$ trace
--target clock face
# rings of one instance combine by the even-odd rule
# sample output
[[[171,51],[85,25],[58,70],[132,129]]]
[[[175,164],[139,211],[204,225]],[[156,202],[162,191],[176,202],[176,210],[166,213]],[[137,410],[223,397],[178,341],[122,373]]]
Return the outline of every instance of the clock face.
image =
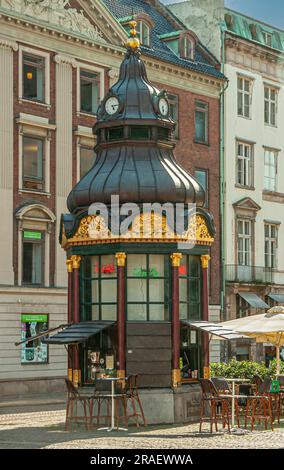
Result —
[[[168,114],[169,108],[167,100],[165,98],[161,98],[159,101],[159,109],[160,113],[162,116],[166,116]]]
[[[118,111],[119,107],[119,101],[116,97],[112,96],[113,97],[108,98],[105,103],[105,110],[109,115],[113,115],[114,114]]]

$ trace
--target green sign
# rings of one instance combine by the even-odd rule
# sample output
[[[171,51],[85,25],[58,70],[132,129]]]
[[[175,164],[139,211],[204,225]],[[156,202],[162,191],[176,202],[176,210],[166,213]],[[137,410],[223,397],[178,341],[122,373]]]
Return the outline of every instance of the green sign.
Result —
[[[32,322],[47,322],[48,320],[48,315],[46,314],[22,314],[21,316],[21,320],[23,323]]]
[[[41,232],[33,231],[24,231],[24,239],[32,239],[41,240],[42,238],[42,234]]]

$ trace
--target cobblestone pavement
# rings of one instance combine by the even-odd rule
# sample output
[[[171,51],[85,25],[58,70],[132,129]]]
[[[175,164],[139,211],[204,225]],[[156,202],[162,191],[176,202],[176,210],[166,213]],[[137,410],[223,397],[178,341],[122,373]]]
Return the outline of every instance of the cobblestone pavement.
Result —
[[[56,449],[64,448],[69,449],[100,449],[104,448],[145,449],[166,449],[225,448],[255,448],[259,449],[268,448],[284,448],[284,422],[279,426],[275,426],[274,432],[265,431],[261,428],[243,435],[235,435],[221,432],[210,434],[208,424],[204,424],[204,432],[198,433],[198,424],[184,425],[180,426],[166,425],[162,426],[132,427],[127,431],[114,432],[110,434],[95,430],[87,431],[82,427],[78,425],[74,431],[64,431],[65,410],[62,405],[54,405],[48,410],[43,411],[34,407],[33,411],[25,409],[9,408],[1,410],[0,419],[0,449],[33,449],[37,448]]]

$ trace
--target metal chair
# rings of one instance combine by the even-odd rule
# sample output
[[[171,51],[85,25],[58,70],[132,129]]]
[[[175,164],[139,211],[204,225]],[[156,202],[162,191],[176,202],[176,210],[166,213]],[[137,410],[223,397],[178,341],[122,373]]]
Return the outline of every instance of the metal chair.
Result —
[[[132,405],[133,413],[132,415],[128,415],[128,419],[132,417],[134,417],[136,421],[136,425],[138,428],[139,424],[139,416],[143,421],[144,426],[148,425],[147,424],[145,416],[142,405],[140,400],[138,388],[138,374],[130,374],[126,379],[125,384],[125,388],[126,402],[130,400]],[[138,405],[140,412],[137,411],[136,404]]]
[[[70,430],[72,430],[72,422],[78,422],[83,421],[87,430],[89,429],[89,426],[92,420],[92,411],[94,396],[89,396],[81,395],[77,389],[69,379],[65,379],[67,390],[66,416],[65,425],[65,430],[68,431],[68,426],[70,423]],[[82,416],[78,415],[78,403],[80,403],[82,407],[84,413]],[[74,416],[74,406],[76,409],[76,413]],[[89,414],[88,416],[87,410],[88,408]]]
[[[232,392],[230,387],[229,384],[225,378],[221,377],[212,377],[211,380],[219,394],[223,395],[231,395]],[[239,414],[238,398],[235,398],[235,411],[237,422],[238,427],[240,427]],[[232,400],[228,400],[229,412],[231,416],[232,410]]]
[[[213,424],[215,424],[216,431],[218,431],[218,427],[217,422],[221,420],[224,428],[228,425],[228,430],[230,434],[229,402],[228,398],[219,395],[217,390],[213,382],[209,379],[199,379],[202,391],[201,405],[200,412],[200,423],[199,432],[201,432],[203,422],[210,422],[210,432],[213,433]],[[206,416],[206,407],[209,407],[210,417]]]
[[[270,424],[271,430],[273,430],[273,404],[272,397],[270,392],[271,380],[268,376],[259,384],[257,384],[257,394],[248,397],[245,415],[245,427],[247,427],[247,421],[250,420],[251,422],[251,432],[254,428],[254,426],[256,419],[259,423],[264,420],[265,426],[266,431],[268,427],[268,421]]]

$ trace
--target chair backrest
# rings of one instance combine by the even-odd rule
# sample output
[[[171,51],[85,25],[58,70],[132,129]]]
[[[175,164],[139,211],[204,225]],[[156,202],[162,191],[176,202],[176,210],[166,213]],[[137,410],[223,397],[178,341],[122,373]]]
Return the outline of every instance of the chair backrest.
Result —
[[[200,385],[201,385],[202,393],[204,398],[211,398],[217,396],[218,396],[218,392],[212,381],[209,379],[199,379]]]
[[[67,389],[68,394],[74,398],[78,398],[79,397],[79,393],[75,386],[73,384],[70,380],[65,378],[65,381]]]
[[[279,381],[280,387],[283,388],[284,386],[284,375],[277,375],[277,377],[276,377]]]
[[[225,378],[221,377],[212,377],[211,380],[213,383],[218,392],[220,391],[225,392],[231,392],[229,384]]]
[[[254,375],[252,379],[252,383],[256,385],[256,388],[257,392],[259,391],[259,387],[263,384],[263,382],[262,378],[258,375]]]
[[[270,377],[265,377],[263,381],[264,382],[260,384],[258,388],[258,393],[262,394],[269,393],[271,387],[271,383],[272,381]]]
[[[136,374],[131,374],[126,378],[125,383],[125,391],[130,394],[134,394],[137,393],[137,385],[138,375]]]

